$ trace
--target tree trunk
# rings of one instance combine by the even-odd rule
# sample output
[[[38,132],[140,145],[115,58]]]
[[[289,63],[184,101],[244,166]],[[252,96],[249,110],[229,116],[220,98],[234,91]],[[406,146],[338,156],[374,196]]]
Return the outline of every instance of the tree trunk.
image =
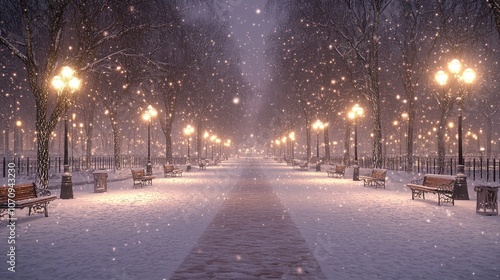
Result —
[[[416,111],[414,101],[412,100],[408,100],[408,106],[407,139],[407,143],[406,141],[407,146],[406,157],[407,157],[408,171],[412,172],[413,170],[413,158],[414,136],[414,128]]]
[[[121,135],[120,130],[116,121],[116,116],[115,118],[116,113],[112,112],[114,113],[110,113],[110,116],[113,133],[113,142],[114,162],[114,167],[117,171],[121,169],[121,163],[120,159],[121,151]]]
[[[445,144],[444,133],[445,135],[444,126],[445,121],[446,117],[446,113],[445,110],[441,109],[439,124],[437,133],[438,141],[438,174],[444,174],[445,170],[445,154],[446,156]]]
[[[170,125],[166,125],[166,126],[164,129],[165,140],[166,146],[166,151],[165,149],[166,155],[166,163],[168,163],[173,164],[173,160],[172,143],[172,136],[171,138],[172,126]]]
[[[493,121],[491,116],[489,114],[486,119],[486,154],[487,158],[489,158],[491,157],[491,153],[492,145],[491,146],[492,140],[492,131]]]
[[[202,137],[203,123],[201,118],[197,118],[196,138],[197,138],[196,141],[197,148],[196,146],[197,156],[197,162],[200,162],[200,158],[202,154],[202,149],[203,145],[202,144]]]
[[[325,152],[325,163],[330,164],[330,152],[329,135],[329,127],[327,126],[325,126],[324,133]]]
[[[343,164],[347,166],[349,166],[350,154],[350,136],[351,126],[349,121],[347,121],[346,126],[345,136],[344,141],[344,147]]]
[[[50,133],[47,129],[43,129],[43,125],[38,120],[36,124],[37,130],[37,172],[36,185],[40,188],[47,189],[49,181],[48,180],[49,156],[49,149]]]
[[[311,128],[310,121],[308,117],[306,117],[306,151],[307,161],[310,161],[311,159]]]
[[[86,168],[87,170],[91,169],[92,153],[92,141],[93,131],[93,127],[92,122],[87,129],[86,138]]]

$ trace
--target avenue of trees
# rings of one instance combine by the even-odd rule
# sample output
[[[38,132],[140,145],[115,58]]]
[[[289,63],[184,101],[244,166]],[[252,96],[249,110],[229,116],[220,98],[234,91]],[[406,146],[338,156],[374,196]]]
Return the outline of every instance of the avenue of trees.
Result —
[[[298,0],[294,1],[269,1],[268,8],[278,22],[270,41],[271,46],[268,52],[273,70],[270,95],[268,105],[287,114],[270,116],[276,135],[281,135],[300,126],[305,127],[305,136],[307,144],[307,158],[311,159],[311,124],[318,119],[332,127],[346,127],[345,142],[349,141],[351,121],[346,116],[354,104],[359,103],[365,110],[364,123],[372,122],[366,128],[370,133],[372,144],[371,148],[374,167],[381,167],[389,132],[394,130],[393,120],[406,123],[403,141],[410,170],[417,145],[431,145],[430,150],[439,156],[439,167],[442,173],[445,163],[445,156],[450,154],[445,144],[455,141],[455,133],[447,136],[445,129],[457,114],[456,96],[458,91],[467,92],[464,103],[464,116],[470,126],[481,126],[486,132],[486,154],[491,155],[492,131],[491,120],[498,120],[497,114],[500,104],[497,97],[500,90],[500,44],[498,18],[498,1],[413,0],[409,1],[373,0]],[[476,71],[478,77],[470,89],[459,88],[455,85],[448,87],[444,93],[433,77],[437,71],[446,68],[447,62],[457,57],[465,67],[470,67]],[[349,147],[346,142],[344,158],[349,158]],[[329,149],[327,141],[333,139],[325,133],[325,148]],[[341,141],[343,136],[335,135],[336,140]],[[403,112],[406,119],[401,119]]]
[[[211,1],[183,1],[161,0],[154,1],[72,0],[44,1],[23,0],[17,1],[11,0],[0,3],[0,50],[2,57],[3,76],[1,82],[8,90],[2,91],[2,122],[7,129],[12,128],[17,109],[15,96],[22,93],[32,95],[35,105],[37,165],[37,185],[46,188],[48,184],[49,143],[57,125],[68,112],[78,112],[85,138],[84,144],[87,158],[92,156],[95,121],[107,119],[112,133],[115,168],[120,169],[123,127],[127,127],[126,133],[135,133],[136,128],[143,128],[147,126],[141,119],[141,115],[150,104],[158,110],[157,118],[165,137],[165,154],[168,161],[172,159],[172,138],[174,120],[179,117],[198,126],[197,133],[206,128],[216,129],[213,125],[215,119],[236,120],[242,111],[231,105],[230,99],[242,91],[243,83],[238,65],[238,57],[227,23],[210,10]],[[63,66],[71,66],[82,81],[81,88],[74,94],[64,91],[59,96],[50,83]]]

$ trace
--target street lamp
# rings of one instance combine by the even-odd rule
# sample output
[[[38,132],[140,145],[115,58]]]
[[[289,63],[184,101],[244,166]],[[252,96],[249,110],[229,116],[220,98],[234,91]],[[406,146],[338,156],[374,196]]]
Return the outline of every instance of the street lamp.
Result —
[[[204,136],[203,136],[205,140],[205,159],[208,159],[208,139],[210,135],[207,131],[205,131]]]
[[[211,137],[210,135],[210,140],[212,144],[211,146],[213,147],[211,147],[212,157],[211,155],[212,159],[212,163],[214,160],[214,144],[217,138],[217,136],[216,135],[212,135]]]
[[[63,66],[61,70],[61,76],[55,76],[52,80],[52,86],[58,91],[58,95],[65,99],[64,110],[64,172],[62,177],[60,199],[72,199],[73,197],[72,175],[69,170],[68,147],[68,118],[67,113],[69,105],[71,95],[80,87],[80,80],[74,76],[74,70],[67,66]]]
[[[355,144],[354,149],[354,159],[353,176],[353,180],[355,181],[359,181],[359,173],[358,156],[357,145],[358,147],[357,138],[357,118],[361,117],[363,114],[363,108],[361,108],[358,104],[354,104],[356,105],[352,108],[351,112],[348,113],[348,117],[353,120],[354,126],[354,140]]]
[[[221,139],[219,138],[218,137],[215,141],[218,146],[219,144],[219,151],[218,158],[220,162],[221,159]]]
[[[464,83],[468,88],[475,79],[476,74],[470,67],[461,72],[462,67],[461,63],[458,59],[454,59],[448,63],[448,69],[451,75],[450,75],[459,86],[458,93],[456,100],[458,104],[458,156],[457,175],[457,179],[455,195],[455,199],[465,200],[469,200],[466,177],[464,170],[463,148],[462,141],[462,122],[463,100],[464,96],[463,87]],[[449,74],[442,70],[441,70],[436,73],[435,78],[437,82],[444,90],[444,86],[448,84],[448,78]]]
[[[191,137],[191,133],[192,135],[194,131],[194,127],[192,127],[189,123],[184,129],[184,135],[188,136],[187,137],[188,143],[188,151],[187,164],[186,171],[192,170],[191,169],[191,154],[189,148],[189,140]]]
[[[279,156],[280,159],[281,157],[281,147],[279,147],[281,142],[278,138],[276,141],[275,139],[276,146],[278,146]]]
[[[286,162],[287,154],[287,137],[285,136],[283,136],[281,140],[283,152],[283,157]]]
[[[150,104],[147,109],[143,114],[143,119],[148,122],[148,152],[147,161],[148,159],[146,170],[146,175],[150,175],[152,174],[151,153],[151,128],[152,118],[157,116],[157,112]]]
[[[317,171],[321,171],[319,148],[319,131],[324,129],[325,128],[325,124],[323,123],[318,119],[313,125],[313,127],[316,131],[317,156],[316,172]]]
[[[21,131],[22,121],[18,120],[19,121],[16,121],[14,129],[14,151],[15,155],[18,155],[22,150]]]
[[[293,164],[294,156],[294,146],[293,141],[295,141],[295,132],[290,132],[289,135],[291,147],[291,158]]]
[[[229,148],[231,144],[231,140],[229,139],[228,138],[224,144],[225,147],[227,147],[227,152],[228,150],[229,152]],[[228,159],[228,155],[225,155],[224,158],[227,159]],[[224,151],[224,155],[225,153],[226,151]]]

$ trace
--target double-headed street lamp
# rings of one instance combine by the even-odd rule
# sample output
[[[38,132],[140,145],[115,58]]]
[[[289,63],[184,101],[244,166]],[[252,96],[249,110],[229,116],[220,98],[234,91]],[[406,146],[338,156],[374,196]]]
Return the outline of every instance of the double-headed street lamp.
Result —
[[[67,66],[63,66],[61,70],[61,76],[55,76],[52,80],[52,86],[57,90],[60,97],[65,99],[64,110],[64,172],[62,177],[60,197],[62,199],[72,199],[73,197],[72,175],[69,168],[68,147],[68,118],[67,114],[70,104],[70,99],[72,95],[80,86],[80,80],[74,76],[74,70]]]
[[[324,129],[326,125],[323,123],[318,119],[313,125],[313,127],[316,131],[317,157],[316,171],[321,171],[321,166],[319,148],[319,131]]]
[[[462,117],[464,92],[463,85],[465,84],[468,89],[470,85],[475,79],[476,75],[474,71],[470,68],[461,71],[462,67],[461,63],[458,59],[454,59],[448,63],[449,74],[442,70],[438,71],[434,77],[445,93],[445,87],[448,83],[449,75],[454,79],[450,82],[458,83],[458,93],[456,97],[456,100],[458,104],[458,155],[457,176],[457,180],[455,194],[456,195],[455,199],[467,200],[469,199],[467,187],[466,177],[464,171],[464,163],[462,146]]]
[[[352,121],[353,119],[354,127],[354,159],[353,176],[353,180],[355,181],[359,181],[359,174],[358,155],[358,151],[357,130],[357,118],[361,117],[363,114],[363,108],[362,108],[357,104],[354,105],[354,106],[348,114],[348,116]]]
[[[151,176],[152,172],[151,155],[150,149],[151,145],[151,128],[152,118],[157,116],[157,112],[150,104],[147,109],[144,113],[143,115],[143,119],[148,122],[148,152],[147,161],[146,174]]]
[[[194,128],[190,125],[187,125],[184,129],[183,131],[184,133],[187,137],[187,158],[189,164],[190,162],[190,137],[193,132],[194,132]]]

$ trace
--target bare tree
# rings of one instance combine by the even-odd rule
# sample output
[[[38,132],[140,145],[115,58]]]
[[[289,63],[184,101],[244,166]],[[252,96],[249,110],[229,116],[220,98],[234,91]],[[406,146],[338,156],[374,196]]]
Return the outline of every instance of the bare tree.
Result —
[[[129,5],[107,1],[96,0],[92,3],[65,0],[61,1],[38,1],[22,0],[18,2],[10,1],[2,1],[2,18],[8,18],[13,19],[6,28],[1,30],[0,39],[1,44],[15,54],[24,65],[27,72],[28,82],[36,104],[37,159],[38,163],[36,183],[45,189],[48,185],[48,164],[50,136],[59,118],[68,108],[68,101],[67,94],[62,94],[57,97],[54,105],[50,106],[49,101],[51,93],[51,80],[63,62],[74,67],[78,73],[92,69],[101,62],[122,51],[120,48],[113,48],[101,49],[102,56],[98,57],[96,50],[111,41],[121,37],[132,30],[137,30],[145,27],[146,25],[131,21],[119,21],[113,15],[125,14],[135,12],[130,10],[124,13],[120,7],[128,9]],[[97,24],[94,28],[84,29],[88,34],[85,41],[75,42],[73,37],[65,32],[66,20],[67,16],[81,15],[85,12],[92,16],[82,16],[82,21],[73,21],[86,25]],[[71,9],[72,13],[67,13]]]

